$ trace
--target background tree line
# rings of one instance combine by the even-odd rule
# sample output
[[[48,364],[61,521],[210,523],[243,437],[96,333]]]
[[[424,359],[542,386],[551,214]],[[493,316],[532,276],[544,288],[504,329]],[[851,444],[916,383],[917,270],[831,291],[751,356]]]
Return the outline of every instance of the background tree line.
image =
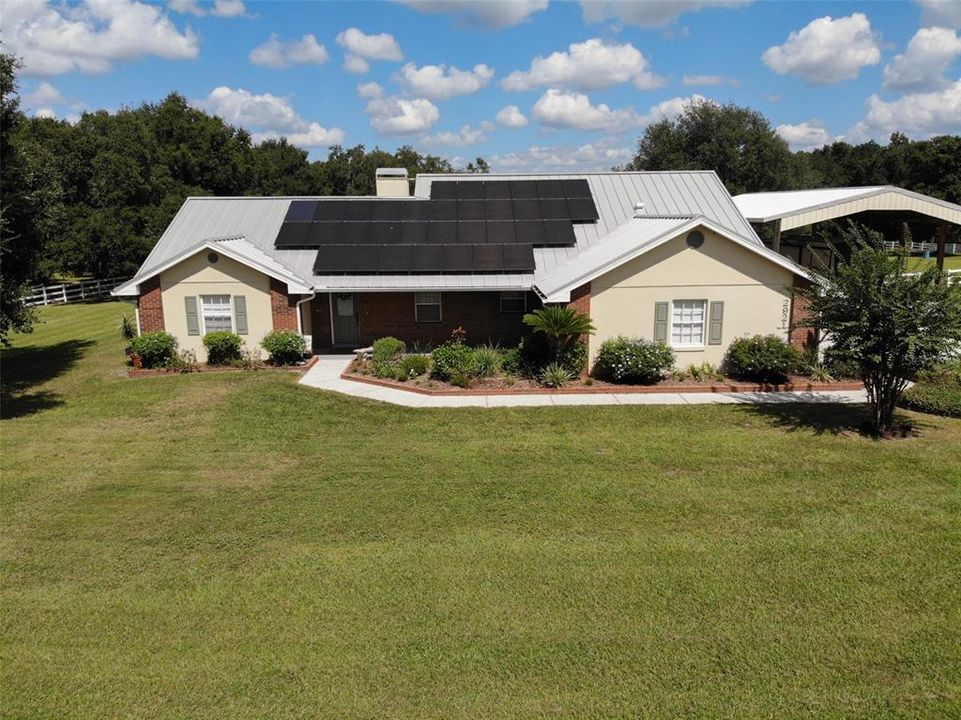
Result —
[[[114,112],[85,112],[76,124],[54,119],[27,117],[19,106],[16,77],[17,61],[10,55],[0,55],[0,238],[3,268],[3,314],[0,338],[18,324],[17,298],[22,285],[58,276],[108,276],[133,274],[188,195],[373,195],[376,167],[405,167],[411,175],[455,171],[448,160],[403,146],[392,153],[379,149],[332,147],[326,159],[309,162],[307,153],[281,139],[254,144],[249,132],[190,106],[184,97],[175,93],[160,101]],[[650,125],[639,140],[636,157],[620,170],[715,169],[732,193],[832,186],[893,184],[954,202],[961,202],[961,137],[947,136],[916,142],[897,132],[889,144],[836,142],[811,152],[792,152],[760,112],[731,105],[704,103],[689,106],[678,118]],[[487,162],[479,158],[464,169],[471,172],[488,172]]]

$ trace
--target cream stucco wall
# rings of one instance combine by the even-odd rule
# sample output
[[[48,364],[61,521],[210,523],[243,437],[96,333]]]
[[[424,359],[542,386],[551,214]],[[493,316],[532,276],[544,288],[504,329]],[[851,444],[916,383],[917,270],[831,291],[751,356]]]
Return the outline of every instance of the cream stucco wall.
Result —
[[[243,295],[246,299],[248,334],[241,336],[248,348],[256,348],[264,335],[273,328],[268,277],[262,273],[222,255],[214,265],[208,262],[208,250],[203,250],[160,274],[160,282],[165,328],[178,340],[180,349],[193,350],[201,362],[206,359],[205,349],[202,342],[203,330],[201,295]],[[196,297],[201,326],[201,334],[192,336],[187,334],[185,299],[188,295]]]
[[[677,300],[724,301],[724,313],[721,345],[703,345],[697,349],[675,348],[676,364],[681,367],[702,362],[720,363],[731,340],[738,336],[758,334],[775,334],[787,339],[790,313],[790,296],[787,288],[794,282],[791,272],[715,233],[702,229],[706,239],[700,250],[687,247],[684,237],[675,238],[591,281],[591,315],[598,332],[590,338],[591,363],[604,339],[622,335],[652,339],[654,331],[655,303]]]

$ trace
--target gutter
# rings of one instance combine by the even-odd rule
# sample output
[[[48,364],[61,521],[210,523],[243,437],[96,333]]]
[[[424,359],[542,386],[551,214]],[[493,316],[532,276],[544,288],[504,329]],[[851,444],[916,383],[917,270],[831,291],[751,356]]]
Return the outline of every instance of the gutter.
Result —
[[[303,326],[301,312],[301,305],[314,299],[316,295],[316,289],[311,288],[311,294],[307,297],[295,303],[297,322],[297,330],[299,335],[303,336]]]

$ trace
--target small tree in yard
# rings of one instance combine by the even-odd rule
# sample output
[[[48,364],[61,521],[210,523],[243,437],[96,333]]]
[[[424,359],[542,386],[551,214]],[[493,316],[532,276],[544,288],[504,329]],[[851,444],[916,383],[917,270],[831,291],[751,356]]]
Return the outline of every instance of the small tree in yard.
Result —
[[[595,329],[589,317],[570,308],[557,305],[541,308],[523,316],[522,321],[537,332],[544,333],[548,338],[554,361],[560,362],[571,345],[577,342],[582,335],[592,334]]]
[[[817,326],[833,345],[833,353],[860,366],[871,411],[870,429],[877,434],[892,429],[894,409],[909,380],[958,350],[961,339],[961,285],[949,286],[943,273],[932,267],[917,275],[907,275],[904,255],[890,255],[882,249],[879,233],[852,225],[843,238],[852,244],[852,258],[827,275],[826,282],[797,289],[797,294],[807,299],[812,314],[808,324]]]

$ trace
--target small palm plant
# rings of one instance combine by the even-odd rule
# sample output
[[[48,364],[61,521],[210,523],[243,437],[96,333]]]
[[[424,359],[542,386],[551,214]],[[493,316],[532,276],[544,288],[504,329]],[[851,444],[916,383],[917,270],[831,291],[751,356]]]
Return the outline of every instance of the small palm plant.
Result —
[[[544,333],[548,338],[553,357],[556,362],[560,362],[568,348],[576,342],[582,335],[593,334],[595,329],[589,316],[564,306],[554,305],[536,310],[523,316],[523,322],[538,332]]]

